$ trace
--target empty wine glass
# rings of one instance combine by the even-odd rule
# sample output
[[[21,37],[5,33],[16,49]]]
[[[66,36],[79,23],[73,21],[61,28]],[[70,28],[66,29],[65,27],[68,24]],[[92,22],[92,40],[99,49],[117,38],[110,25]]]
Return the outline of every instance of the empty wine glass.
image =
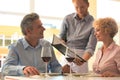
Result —
[[[45,76],[46,77],[50,76],[47,74],[48,69],[47,71],[47,65],[51,58],[52,57],[51,50],[50,46],[44,46],[43,48],[42,46],[41,56],[46,65],[46,69]]]

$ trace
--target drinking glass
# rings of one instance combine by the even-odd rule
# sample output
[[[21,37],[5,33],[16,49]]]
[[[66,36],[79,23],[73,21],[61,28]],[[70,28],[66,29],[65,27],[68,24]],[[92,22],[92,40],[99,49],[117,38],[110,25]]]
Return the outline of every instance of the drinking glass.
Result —
[[[68,76],[72,76],[71,68],[71,64],[75,58],[76,57],[75,53],[71,52],[67,46],[66,50],[65,55],[66,60],[70,63],[70,72]]]
[[[46,68],[45,77],[49,77],[48,73],[47,72],[47,67],[48,63],[50,60],[52,56],[51,52],[51,48],[48,46],[46,47],[42,47],[41,56],[46,65]]]

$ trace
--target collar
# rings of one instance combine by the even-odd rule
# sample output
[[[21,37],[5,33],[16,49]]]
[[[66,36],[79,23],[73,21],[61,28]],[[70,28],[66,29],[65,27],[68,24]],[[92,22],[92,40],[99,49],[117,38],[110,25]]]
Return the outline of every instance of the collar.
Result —
[[[29,47],[33,48],[27,41],[24,37],[22,40],[22,41],[24,49],[27,49]],[[36,48],[40,47],[40,41],[39,39],[38,46],[37,44]]]
[[[108,49],[113,49],[113,48],[115,44],[114,40],[108,47]]]
[[[86,16],[80,21],[86,21],[87,23],[88,19],[89,21],[90,15],[88,12],[87,16]],[[78,14],[76,12],[73,16],[73,18],[79,20]]]
[[[108,47],[107,49],[113,49],[113,48],[115,44],[114,40]],[[101,50],[103,48],[102,46]]]
[[[26,40],[27,39],[23,38],[22,41],[24,48],[25,49],[30,46]]]

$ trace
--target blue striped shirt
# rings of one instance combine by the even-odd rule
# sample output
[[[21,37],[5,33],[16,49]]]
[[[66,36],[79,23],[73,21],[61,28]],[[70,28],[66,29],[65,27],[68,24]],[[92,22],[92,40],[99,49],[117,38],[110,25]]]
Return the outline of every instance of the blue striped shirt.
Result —
[[[60,38],[66,41],[67,45],[72,48],[81,49],[86,51],[84,52],[88,52],[92,54],[91,55],[93,54],[96,46],[97,41],[94,34],[94,30],[92,25],[94,20],[92,16],[88,14],[87,16],[82,19],[79,18],[76,13],[74,13],[67,15],[64,19],[62,25],[61,31],[60,34]]]
[[[41,57],[41,50],[42,46],[46,46],[47,45],[51,46],[52,58],[50,62],[48,64],[48,68],[51,72],[56,73],[62,72],[61,71],[61,66],[57,60],[54,53],[53,49],[51,45],[48,41],[42,40],[44,39],[39,40],[39,42],[37,46],[35,48],[29,45],[27,41],[23,38],[24,39],[20,39],[16,42],[18,43],[15,43],[10,46],[9,53],[5,61],[2,69],[2,73],[5,75],[18,75],[16,76],[24,75],[23,72],[23,68],[26,66],[32,66],[36,68],[42,73],[43,72],[44,74],[45,70],[45,63],[43,61]]]

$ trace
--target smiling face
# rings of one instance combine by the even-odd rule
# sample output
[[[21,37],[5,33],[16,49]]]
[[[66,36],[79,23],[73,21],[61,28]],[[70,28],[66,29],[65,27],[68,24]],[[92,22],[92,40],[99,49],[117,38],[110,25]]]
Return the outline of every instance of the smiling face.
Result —
[[[116,34],[118,32],[118,28],[117,24],[114,19],[107,17],[105,18],[101,18],[95,21],[94,21],[93,25],[95,30],[95,35],[98,41],[104,41],[108,39],[113,39],[113,38]]]
[[[76,12],[80,18],[84,18],[88,13],[88,11],[89,3],[86,2],[82,0],[74,0],[73,3],[73,4],[75,8]]]
[[[28,35],[30,38],[31,39],[36,40],[40,40],[38,39],[44,38],[44,32],[45,28],[42,26],[42,22],[38,19],[37,18],[34,22],[33,20],[32,26],[32,30],[30,29],[29,28]]]
[[[95,28],[95,33],[94,33],[98,41],[103,41],[110,35],[106,33],[105,33],[104,29],[100,28],[95,27],[97,28]]]

